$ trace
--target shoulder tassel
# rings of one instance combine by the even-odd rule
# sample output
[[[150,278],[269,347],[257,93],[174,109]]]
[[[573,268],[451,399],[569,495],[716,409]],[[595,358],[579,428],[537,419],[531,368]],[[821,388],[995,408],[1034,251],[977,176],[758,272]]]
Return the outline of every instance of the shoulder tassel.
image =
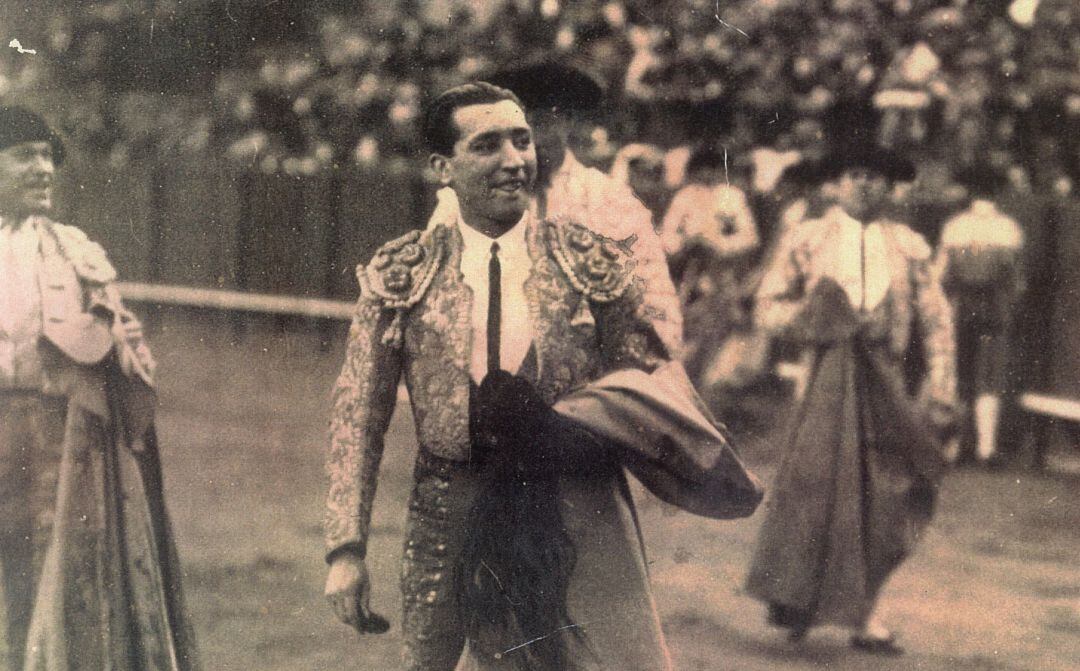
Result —
[[[394,311],[394,316],[390,324],[382,337],[382,344],[388,347],[397,349],[402,347],[403,343],[403,318],[404,308],[396,308]]]
[[[584,327],[595,326],[595,319],[590,307],[588,296],[583,294],[580,299],[576,310],[571,320],[571,325],[575,327]]]

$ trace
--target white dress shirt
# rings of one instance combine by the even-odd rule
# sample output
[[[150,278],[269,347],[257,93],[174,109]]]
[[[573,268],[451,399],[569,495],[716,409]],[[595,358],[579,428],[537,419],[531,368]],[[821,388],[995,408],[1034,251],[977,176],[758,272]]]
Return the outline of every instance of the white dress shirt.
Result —
[[[41,371],[37,347],[42,328],[41,319],[41,299],[37,275],[40,240],[39,225],[31,218],[15,224],[0,219],[0,388],[38,387]]]
[[[501,369],[515,374],[523,362],[533,341],[534,335],[524,291],[524,283],[528,279],[532,263],[528,252],[525,235],[530,214],[526,213],[514,227],[497,238],[491,238],[459,221],[458,226],[463,239],[461,269],[465,284],[472,290],[472,337],[470,373],[474,381],[481,382],[487,372],[487,323],[489,295],[489,265],[493,241],[499,244],[498,256],[501,268],[501,312],[500,347]]]
[[[870,312],[883,301],[891,285],[886,244],[882,224],[875,222],[865,224],[851,217],[842,208],[833,206],[824,216],[834,225],[832,237],[821,249],[816,260],[821,269],[821,275],[832,277],[845,291],[854,309]]]
[[[1017,250],[1023,246],[1023,233],[1015,220],[1000,211],[993,202],[985,200],[974,200],[968,209],[948,220],[942,229],[939,246],[945,249],[954,248],[967,249],[996,247]]]

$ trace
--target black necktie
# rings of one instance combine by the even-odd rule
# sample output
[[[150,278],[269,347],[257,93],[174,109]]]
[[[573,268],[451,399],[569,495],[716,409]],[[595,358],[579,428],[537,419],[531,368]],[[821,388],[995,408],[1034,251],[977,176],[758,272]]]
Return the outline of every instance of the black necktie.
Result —
[[[491,257],[489,263],[489,297],[487,323],[487,361],[489,374],[500,369],[501,316],[501,266],[497,254],[499,250],[498,242],[492,242]]]

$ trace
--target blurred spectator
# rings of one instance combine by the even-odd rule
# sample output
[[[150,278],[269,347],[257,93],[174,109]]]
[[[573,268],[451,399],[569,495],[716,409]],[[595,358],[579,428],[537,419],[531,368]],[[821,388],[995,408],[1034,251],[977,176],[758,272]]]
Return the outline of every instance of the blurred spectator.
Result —
[[[729,259],[753,251],[759,243],[756,225],[744,192],[730,183],[727,151],[703,146],[695,151],[686,165],[687,185],[677,192],[661,228],[661,237],[668,256],[676,256],[692,246],[702,245],[719,259]]]
[[[803,159],[800,151],[792,147],[783,146],[778,148],[760,147],[753,150],[752,159],[754,166],[754,174],[752,184],[754,191],[764,193],[771,192],[776,186],[785,170],[799,163]]]
[[[664,159],[665,184],[669,190],[674,191],[686,183],[686,165],[692,153],[692,147],[687,145],[682,145],[673,148],[666,152]]]
[[[10,10],[0,14],[39,53],[35,59],[11,50],[0,57],[0,98],[11,100],[59,86],[73,93],[63,111],[78,142],[121,158],[170,153],[178,142],[190,152],[212,148],[253,169],[310,171],[353,162],[389,170],[403,170],[418,149],[415,109],[429,94],[509,63],[553,55],[590,64],[613,94],[613,121],[619,136],[671,146],[729,133],[747,146],[774,147],[776,138],[803,120],[823,115],[844,98],[874,98],[885,112],[885,135],[904,134],[914,144],[907,153],[941,154],[943,146],[958,148],[943,158],[955,169],[985,159],[1001,170],[1017,161],[1034,168],[1033,137],[1063,134],[1035,107],[1048,101],[1055,117],[1080,115],[1077,30],[1080,8],[1073,0],[1017,0],[984,4],[951,0],[832,0],[815,4],[781,0],[735,0],[718,5],[708,0],[517,0],[359,3],[304,3],[288,0],[267,5],[165,0],[135,0],[131,2],[45,3],[31,18]],[[123,101],[132,92],[146,96],[137,113]],[[148,98],[166,95],[156,106]]]
[[[706,146],[697,149],[686,164],[687,184],[677,192],[665,217],[660,233],[683,308],[687,346],[684,360],[689,376],[700,386],[706,382],[704,375],[732,330],[748,324],[748,316],[742,305],[741,281],[749,266],[749,255],[758,248],[759,240],[755,222],[744,192],[731,183],[727,151]]]
[[[874,96],[874,104],[883,111],[883,134],[886,145],[893,146],[900,144],[901,137],[913,143],[925,142],[928,135],[926,112],[935,98],[948,94],[948,86],[942,79],[940,68],[941,60],[925,42],[921,41],[898,52],[890,68],[882,79],[881,88]]]
[[[1015,220],[1001,212],[992,199],[1003,190],[1003,180],[999,173],[984,168],[970,171],[960,177],[970,197],[970,206],[945,223],[937,252],[945,289],[953,303],[957,336],[957,368],[960,399],[970,407],[974,424],[974,456],[983,463],[991,459],[997,454],[997,433],[1002,395],[1006,393],[1007,337],[1022,289],[1021,268],[1022,231]]]
[[[621,148],[615,155],[610,174],[611,178],[617,182],[627,185],[638,199],[652,212],[654,226],[658,227],[670,200],[670,193],[665,182],[665,153],[654,145],[632,143]]]

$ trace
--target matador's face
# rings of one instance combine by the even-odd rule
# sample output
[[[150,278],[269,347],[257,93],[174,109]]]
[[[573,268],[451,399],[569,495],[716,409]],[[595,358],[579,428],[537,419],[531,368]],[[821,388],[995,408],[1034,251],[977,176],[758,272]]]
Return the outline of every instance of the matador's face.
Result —
[[[0,214],[18,219],[35,214],[43,214],[51,210],[53,178],[55,171],[52,144],[46,141],[32,141],[15,144],[0,150]]]
[[[436,169],[441,179],[456,191],[465,222],[475,219],[494,223],[496,227],[511,226],[519,220],[529,205],[530,191],[536,176],[537,162],[532,133],[521,108],[510,99],[493,103],[470,105],[455,109],[452,118],[459,132],[451,156],[437,157]]]

